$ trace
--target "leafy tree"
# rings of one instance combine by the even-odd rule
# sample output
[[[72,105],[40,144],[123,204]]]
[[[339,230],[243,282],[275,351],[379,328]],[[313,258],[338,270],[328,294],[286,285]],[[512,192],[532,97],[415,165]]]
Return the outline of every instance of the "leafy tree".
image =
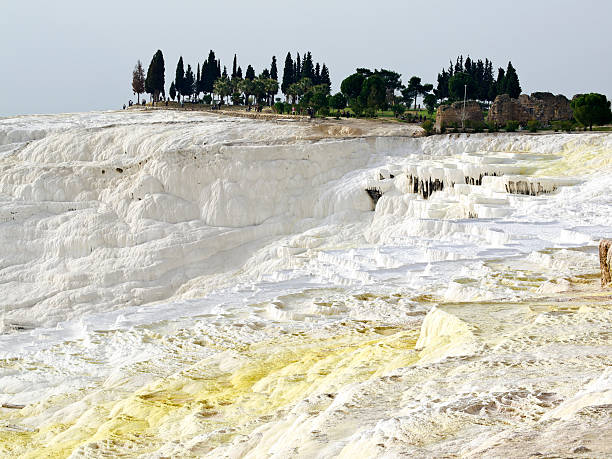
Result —
[[[276,58],[275,56],[272,56],[272,60],[270,70],[270,78],[274,80],[278,81],[278,74]]]
[[[254,81],[246,78],[239,82],[239,87],[240,91],[244,94],[244,97],[245,105],[250,105],[250,101],[249,97],[254,94],[256,89],[255,86]]]
[[[410,78],[408,86],[402,91],[402,94],[406,103],[410,106],[412,100],[414,100],[414,107],[416,110],[417,104],[417,97],[420,95],[424,95],[428,93],[433,89],[433,85],[429,84],[421,85],[421,77],[414,76]]]
[[[361,103],[364,107],[374,111],[381,109],[386,105],[386,90],[383,78],[379,75],[373,74],[364,80],[359,97]]]
[[[252,80],[251,81],[255,79],[255,73],[254,68],[250,65],[248,65],[245,76],[245,79],[250,80]]]
[[[176,94],[176,89],[174,81],[171,84],[169,91],[169,94],[173,102],[176,97],[177,93]]]
[[[180,97],[184,94],[184,68],[183,59],[181,55],[177,64],[175,75],[175,87],[180,99]]]
[[[345,108],[347,104],[347,100],[345,96],[340,92],[339,92],[330,97],[329,105],[333,108],[339,111],[340,110]]]
[[[433,114],[434,111],[436,107],[437,99],[435,95],[433,94],[426,94],[424,98],[423,103],[427,110],[430,115]]]
[[[149,66],[145,82],[145,91],[151,95],[153,103],[159,100],[159,95],[165,91],[164,87],[165,85],[165,68],[163,54],[161,50],[157,50],[153,57]]]
[[[139,98],[141,94],[145,92],[145,79],[144,70],[142,64],[140,60],[138,60],[136,65],[133,71],[132,86],[133,92],[137,95],[138,99],[137,103],[140,104]]]
[[[465,92],[467,93],[467,97],[471,99],[475,99],[476,95],[476,84],[473,78],[468,74],[464,72],[458,72],[453,75],[449,80],[449,94],[451,100],[463,100]],[[467,85],[467,91],[466,90]]]
[[[510,95],[511,98],[518,98],[521,92],[521,87],[519,81],[518,75],[511,62],[508,63],[507,69],[505,75],[505,92]]]
[[[570,104],[573,111],[574,118],[584,126],[588,126],[591,131],[593,124],[599,125],[606,124],[612,121],[611,103],[605,95],[597,93],[591,93],[587,94],[579,94],[574,97]]]
[[[286,95],[288,94],[287,91],[290,85],[294,83],[294,65],[292,57],[290,51],[286,57],[285,61],[282,81],[281,88],[282,93]]]
[[[396,118],[400,116],[406,111],[406,107],[404,104],[400,103],[395,103],[397,104],[392,105],[391,110],[393,111],[394,115]]]
[[[362,74],[357,72],[349,76],[342,81],[341,86],[341,91],[345,96],[350,103],[354,100],[359,97],[366,77]]]
[[[232,94],[233,90],[232,84],[227,76],[223,77],[217,79],[214,84],[214,93],[218,94],[220,99],[224,102],[226,97]]]
[[[306,86],[310,83],[310,79],[301,79],[303,95],[300,103],[305,108],[309,107],[313,108],[316,113],[323,110],[329,112],[328,108],[327,87],[324,85]]]

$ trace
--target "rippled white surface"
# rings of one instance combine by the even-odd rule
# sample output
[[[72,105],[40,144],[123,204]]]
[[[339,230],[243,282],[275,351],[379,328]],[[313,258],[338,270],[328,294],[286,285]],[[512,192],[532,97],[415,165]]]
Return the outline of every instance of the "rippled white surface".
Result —
[[[536,442],[555,432],[571,431],[574,424],[605,433],[597,413],[582,421],[576,413],[610,396],[610,343],[604,332],[610,314],[608,298],[587,293],[598,264],[594,247],[600,237],[611,237],[612,134],[435,136],[427,138],[377,137],[314,140],[309,124],[277,123],[160,111],[34,116],[0,119],[0,309],[3,333],[0,337],[0,402],[27,405],[25,409],[0,411],[0,451],[9,454],[103,455],[254,457],[392,455],[404,450],[419,455],[503,453],[513,442],[524,443],[523,428],[543,429]],[[375,189],[382,194],[375,207],[366,189]],[[438,189],[424,199],[423,186]]]

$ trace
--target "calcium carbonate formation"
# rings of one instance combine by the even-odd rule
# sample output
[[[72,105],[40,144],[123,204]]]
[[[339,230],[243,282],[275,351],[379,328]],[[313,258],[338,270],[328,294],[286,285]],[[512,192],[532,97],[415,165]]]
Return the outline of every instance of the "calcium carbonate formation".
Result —
[[[609,454],[611,394],[610,298],[599,289],[596,242],[611,235],[612,134],[568,135],[480,134],[409,138],[384,135],[344,138],[314,132],[309,123],[271,122],[156,110],[0,118],[0,327],[0,455],[19,457],[316,457],[437,457],[441,456],[506,457],[531,454],[604,456]]]

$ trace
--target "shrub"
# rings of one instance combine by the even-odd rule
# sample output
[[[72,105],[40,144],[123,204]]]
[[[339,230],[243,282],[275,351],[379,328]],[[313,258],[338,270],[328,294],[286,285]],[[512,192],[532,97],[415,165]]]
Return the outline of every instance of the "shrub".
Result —
[[[329,116],[330,112],[330,110],[328,106],[324,106],[319,109],[318,112],[319,115],[324,117]]]
[[[506,132],[514,132],[518,129],[519,125],[519,122],[517,121],[511,120],[507,122],[505,128]]]
[[[425,120],[421,125],[421,126],[425,131],[427,135],[431,135],[433,133],[434,127],[434,123],[430,120]]]
[[[540,127],[540,125],[539,121],[535,120],[531,120],[527,122],[527,128],[529,131],[530,132],[537,132]]]
[[[284,103],[279,101],[274,104],[274,111],[279,114],[283,114],[284,113],[285,105]]]
[[[496,132],[498,131],[498,127],[497,127],[496,123],[492,122],[488,122],[487,124],[486,122],[486,126],[488,130],[488,132]]]
[[[397,103],[391,107],[392,110],[396,118],[399,117],[405,113],[406,109],[405,105],[404,105],[400,103]]]
[[[212,100],[212,98],[210,94],[207,94],[203,96],[203,100],[205,104],[211,104]]]

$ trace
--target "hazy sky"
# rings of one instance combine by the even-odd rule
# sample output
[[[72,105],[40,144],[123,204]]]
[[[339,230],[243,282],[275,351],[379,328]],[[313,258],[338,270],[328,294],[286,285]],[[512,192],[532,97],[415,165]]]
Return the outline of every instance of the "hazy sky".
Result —
[[[131,97],[131,72],[138,58],[146,69],[155,51],[162,48],[166,64],[166,87],[171,82],[179,55],[194,66],[205,59],[212,48],[229,70],[235,51],[243,71],[250,62],[258,73],[270,64],[272,55],[277,55],[280,74],[287,52],[311,50],[315,60],[328,64],[334,89],[338,89],[340,81],[357,67],[388,68],[398,71],[405,83],[412,75],[421,76],[424,81],[434,83],[438,72],[458,55],[492,59],[496,69],[511,60],[517,71],[524,92],[549,91],[569,96],[581,92],[600,92],[612,97],[612,43],[610,31],[612,12],[612,0],[439,0],[435,1],[387,0],[256,0],[143,1],[133,0],[95,2],[84,0],[2,0],[0,11],[0,115],[117,109]]]

